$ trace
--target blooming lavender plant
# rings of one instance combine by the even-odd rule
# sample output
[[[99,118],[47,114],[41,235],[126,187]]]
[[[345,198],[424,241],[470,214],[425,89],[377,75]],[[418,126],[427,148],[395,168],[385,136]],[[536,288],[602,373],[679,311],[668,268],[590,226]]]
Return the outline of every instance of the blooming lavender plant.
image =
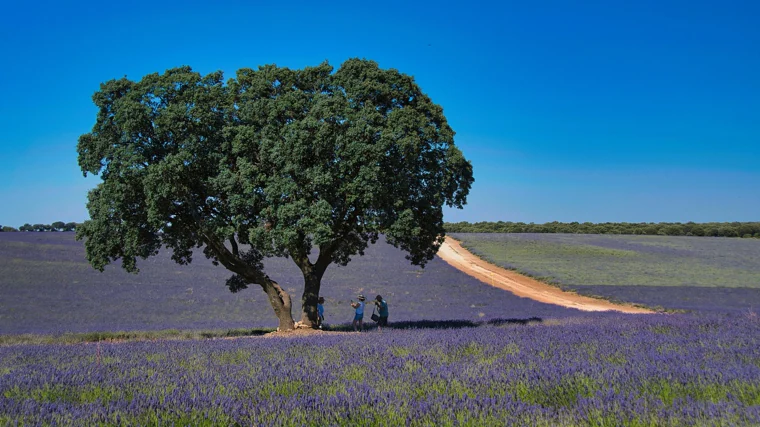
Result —
[[[739,316],[633,315],[593,315],[547,324],[484,323],[469,329],[389,329],[368,339],[366,334],[322,334],[310,337],[221,340],[112,343],[96,344],[0,347],[0,423],[78,425],[552,425],[752,425],[760,422],[760,325]]]

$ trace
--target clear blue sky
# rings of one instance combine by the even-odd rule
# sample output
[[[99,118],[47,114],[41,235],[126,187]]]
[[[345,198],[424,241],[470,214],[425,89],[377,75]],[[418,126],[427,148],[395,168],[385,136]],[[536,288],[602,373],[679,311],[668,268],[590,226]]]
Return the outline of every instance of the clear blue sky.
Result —
[[[90,98],[101,82],[126,75],[132,79],[185,64],[203,73],[221,70],[230,78],[238,68],[272,63],[297,69],[327,60],[337,68],[348,57],[363,57],[414,76],[424,91],[441,106],[457,134],[456,141],[474,167],[476,181],[465,210],[446,210],[446,221],[648,221],[759,221],[760,213],[760,2],[756,1],[599,1],[413,2],[223,2],[8,2],[0,15],[0,222],[2,226],[87,220],[86,193],[99,179],[83,178],[76,161],[76,139],[94,125],[96,110]]]

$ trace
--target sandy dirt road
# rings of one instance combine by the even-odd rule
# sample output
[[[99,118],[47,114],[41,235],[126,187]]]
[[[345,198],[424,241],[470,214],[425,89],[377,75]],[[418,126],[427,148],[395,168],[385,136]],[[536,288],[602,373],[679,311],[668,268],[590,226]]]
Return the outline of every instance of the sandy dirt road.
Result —
[[[438,251],[438,256],[457,269],[489,285],[512,292],[517,296],[529,298],[538,301],[586,311],[617,311],[625,313],[640,314],[654,313],[654,311],[628,305],[616,304],[608,301],[582,296],[571,292],[567,292],[518,273],[491,264],[474,255],[461,246],[460,242],[447,236],[445,241]]]

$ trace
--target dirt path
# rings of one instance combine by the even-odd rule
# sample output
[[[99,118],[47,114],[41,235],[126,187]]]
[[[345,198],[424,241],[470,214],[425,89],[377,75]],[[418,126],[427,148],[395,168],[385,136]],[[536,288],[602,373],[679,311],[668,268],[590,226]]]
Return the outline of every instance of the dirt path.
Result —
[[[567,292],[518,273],[491,264],[474,255],[461,246],[460,242],[447,236],[445,241],[438,252],[438,256],[457,269],[492,286],[509,291],[518,296],[532,299],[540,302],[553,304],[585,311],[616,311],[635,314],[654,313],[653,311],[628,305],[622,305],[603,300],[582,296],[571,292]]]

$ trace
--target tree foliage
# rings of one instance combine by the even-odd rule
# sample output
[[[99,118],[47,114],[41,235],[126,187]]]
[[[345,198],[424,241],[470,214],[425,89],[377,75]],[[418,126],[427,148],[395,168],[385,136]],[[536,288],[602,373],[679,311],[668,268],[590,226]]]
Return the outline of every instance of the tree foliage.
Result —
[[[290,297],[263,269],[263,257],[290,257],[302,271],[305,282],[302,322],[316,322],[316,305],[322,274],[330,263],[345,264],[384,234],[389,243],[406,251],[410,262],[422,266],[434,256],[444,236],[442,206],[463,207],[473,179],[471,166],[456,146],[441,107],[424,94],[411,77],[392,69],[382,70],[372,61],[351,59],[336,71],[327,63],[297,71],[273,65],[241,70],[224,84],[221,71],[203,76],[186,66],[147,76],[137,82],[124,78],[103,83],[93,99],[99,110],[93,131],[79,137],[79,164],[84,174],[100,174],[102,181],[88,196],[90,219],[78,228],[78,238],[84,238],[88,260],[98,270],[118,259],[127,271],[137,272],[136,259],[155,255],[162,246],[170,248],[176,263],[191,263],[194,248],[203,246],[205,255],[234,273],[226,284],[234,292],[258,283],[268,295],[282,328],[291,328]]]
[[[57,231],[66,232],[75,231],[80,224],[73,222],[65,223],[61,221],[57,221],[52,224],[33,224],[26,223],[20,227],[19,227],[18,231],[50,232],[59,232]],[[15,229],[11,231],[16,231]]]

